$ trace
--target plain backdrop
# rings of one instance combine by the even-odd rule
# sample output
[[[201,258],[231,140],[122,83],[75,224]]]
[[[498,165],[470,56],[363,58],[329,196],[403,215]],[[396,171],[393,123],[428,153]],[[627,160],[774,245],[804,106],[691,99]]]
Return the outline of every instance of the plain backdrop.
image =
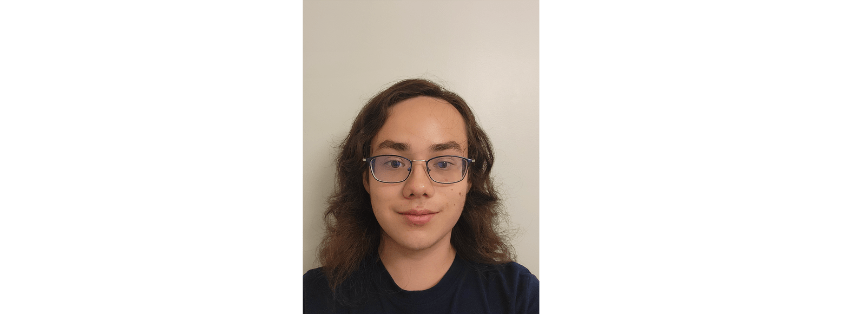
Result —
[[[355,116],[370,97],[400,80],[408,78],[424,78],[432,80],[464,98],[491,139],[496,157],[492,175],[502,195],[504,206],[510,220],[511,242],[516,250],[517,261],[539,276],[539,216],[538,183],[539,179],[538,108],[538,1],[515,0],[415,1],[364,0],[358,1],[304,1],[304,8],[304,246],[304,271],[318,267],[316,251],[324,231],[322,215],[333,187],[336,147],[345,137]]]

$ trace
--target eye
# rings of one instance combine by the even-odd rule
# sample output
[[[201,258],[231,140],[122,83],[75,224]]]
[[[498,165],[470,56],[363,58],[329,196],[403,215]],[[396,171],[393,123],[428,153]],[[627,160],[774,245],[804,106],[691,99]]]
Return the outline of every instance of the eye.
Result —
[[[451,163],[450,163],[446,161],[440,161],[436,163],[435,162],[435,166],[442,169],[450,167]]]
[[[390,167],[394,168],[398,168],[402,166],[402,163],[400,161],[396,160],[392,160],[387,162]]]

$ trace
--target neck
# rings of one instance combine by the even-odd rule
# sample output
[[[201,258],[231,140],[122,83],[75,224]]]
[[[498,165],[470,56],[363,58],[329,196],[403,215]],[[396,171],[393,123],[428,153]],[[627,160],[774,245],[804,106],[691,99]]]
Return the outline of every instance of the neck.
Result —
[[[379,257],[396,284],[401,288],[408,291],[417,291],[429,289],[438,283],[446,273],[454,260],[456,251],[451,245],[449,235],[432,246],[424,249],[413,249],[405,248],[390,240],[386,235],[382,235],[382,239],[379,249]]]

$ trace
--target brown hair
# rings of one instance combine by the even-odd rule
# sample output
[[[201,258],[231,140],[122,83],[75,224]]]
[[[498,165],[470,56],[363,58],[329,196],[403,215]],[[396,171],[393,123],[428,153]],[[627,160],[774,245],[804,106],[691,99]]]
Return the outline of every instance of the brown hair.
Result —
[[[476,161],[470,165],[468,176],[471,188],[467,194],[462,214],[452,230],[450,242],[462,259],[478,263],[496,264],[514,261],[513,247],[505,241],[505,233],[499,228],[500,219],[503,214],[498,196],[490,175],[494,159],[493,151],[488,137],[477,123],[471,110],[461,97],[428,80],[420,79],[410,79],[398,82],[370,99],[355,119],[336,159],[336,181],[334,193],[329,197],[327,209],[324,214],[326,233],[320,246],[319,257],[322,268],[333,290],[355,271],[363,259],[377,252],[380,240],[381,228],[373,213],[369,195],[363,186],[363,178],[368,166],[362,159],[370,154],[369,144],[388,118],[389,108],[402,101],[419,96],[427,96],[441,99],[451,104],[459,111],[465,122],[468,141],[468,157]]]

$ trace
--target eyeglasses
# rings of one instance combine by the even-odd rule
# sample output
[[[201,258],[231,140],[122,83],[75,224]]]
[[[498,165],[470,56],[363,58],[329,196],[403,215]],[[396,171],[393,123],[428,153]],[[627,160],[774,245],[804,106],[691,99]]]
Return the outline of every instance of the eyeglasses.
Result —
[[[426,160],[411,160],[401,156],[395,155],[380,155],[362,159],[369,164],[372,176],[378,181],[385,183],[398,183],[403,182],[410,176],[413,162],[422,161],[426,163],[428,176],[433,182],[444,184],[450,184],[459,182],[463,180],[467,172],[470,163],[472,163],[476,160],[462,157],[449,155],[439,156]]]

